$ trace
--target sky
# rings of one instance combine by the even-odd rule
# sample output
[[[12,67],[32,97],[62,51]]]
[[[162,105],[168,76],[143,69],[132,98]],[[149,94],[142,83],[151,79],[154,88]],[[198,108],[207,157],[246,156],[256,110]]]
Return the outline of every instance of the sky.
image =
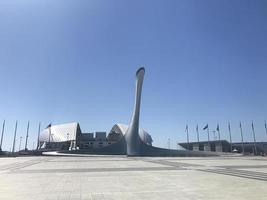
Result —
[[[15,123],[18,119],[18,127],[16,143],[16,149],[19,149],[19,138],[22,137],[22,147],[25,141],[27,122],[30,121],[29,148],[36,144],[38,125],[41,121],[43,130],[49,123],[56,124],[78,121],[83,132],[105,131],[109,132],[113,125],[117,123],[128,124],[132,114],[134,101],[135,73],[139,67],[145,67],[146,71],[143,87],[140,121],[140,126],[152,135],[155,146],[167,147],[169,137],[172,148],[176,148],[176,142],[186,142],[185,128],[188,123],[190,141],[196,141],[196,123],[202,129],[208,122],[211,133],[211,139],[215,139],[212,131],[220,124],[221,138],[229,140],[227,124],[231,123],[233,141],[240,141],[239,121],[243,123],[244,141],[253,141],[251,126],[253,120],[257,141],[267,141],[264,125],[267,115],[267,1],[263,0],[252,1],[248,0],[178,0],[148,0],[144,1],[116,0],[24,0],[1,0],[0,5],[0,121],[7,120],[2,149],[11,150]],[[207,132],[200,129],[200,140],[207,140]]]

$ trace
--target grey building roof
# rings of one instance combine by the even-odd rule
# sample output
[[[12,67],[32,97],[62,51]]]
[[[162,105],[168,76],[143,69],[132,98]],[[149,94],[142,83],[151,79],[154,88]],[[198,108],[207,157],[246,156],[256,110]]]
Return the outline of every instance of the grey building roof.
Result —
[[[50,142],[62,142],[67,141],[76,140],[77,136],[77,135],[81,133],[79,125],[77,122],[71,122],[73,123],[68,123],[57,125],[53,125],[50,127],[48,127],[41,132],[39,140],[41,142],[48,142],[49,140],[49,134],[50,136]]]

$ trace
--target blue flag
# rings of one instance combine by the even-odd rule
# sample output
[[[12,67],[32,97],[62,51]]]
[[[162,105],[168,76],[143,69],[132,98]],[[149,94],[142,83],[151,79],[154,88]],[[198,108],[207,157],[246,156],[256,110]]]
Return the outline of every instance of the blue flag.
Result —
[[[217,124],[217,126],[216,130],[219,131],[220,131],[219,124]]]
[[[51,123],[47,125],[49,126],[46,127],[46,129],[51,127],[52,124]]]
[[[202,129],[205,130],[208,128],[208,124]]]

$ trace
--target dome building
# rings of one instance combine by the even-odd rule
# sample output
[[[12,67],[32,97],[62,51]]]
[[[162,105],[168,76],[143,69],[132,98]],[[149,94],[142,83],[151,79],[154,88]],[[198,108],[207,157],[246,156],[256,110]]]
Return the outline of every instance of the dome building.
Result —
[[[108,141],[116,142],[117,141],[121,140],[124,136],[128,128],[128,125],[122,124],[115,124],[112,128],[110,132],[107,137]],[[140,128],[139,130],[139,134],[141,141],[142,141],[146,144],[151,146],[153,141],[151,135],[144,130],[145,129]]]
[[[106,137],[106,132],[82,133],[79,123],[75,122],[71,122],[73,123],[68,123],[56,125],[49,124],[41,133],[39,137],[39,149],[50,150],[64,150],[87,149],[99,149],[119,142],[123,139],[128,128],[128,126],[124,124],[115,124],[112,128]],[[139,133],[140,139],[146,144],[151,146],[153,141],[152,138],[144,129],[140,128]]]

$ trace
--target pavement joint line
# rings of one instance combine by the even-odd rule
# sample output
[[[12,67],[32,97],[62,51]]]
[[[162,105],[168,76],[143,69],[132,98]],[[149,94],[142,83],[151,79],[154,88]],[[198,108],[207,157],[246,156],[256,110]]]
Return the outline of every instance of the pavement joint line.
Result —
[[[7,170],[18,169],[24,167],[26,165],[27,166],[33,162],[26,161],[28,162],[26,162],[18,163],[9,165],[2,168],[0,169],[3,170]],[[33,163],[37,163],[39,162],[35,162]]]
[[[11,168],[13,166],[19,165],[21,163],[19,162],[15,162],[15,163],[4,165],[3,164],[0,168],[0,170],[7,170]]]
[[[168,190],[164,189],[166,190],[157,191],[153,190],[141,191],[135,191],[130,193],[136,194],[140,194],[153,193],[169,192],[173,192],[173,190],[171,189],[166,189]],[[106,194],[126,194],[129,192],[127,191],[116,191],[114,192],[93,192],[94,195],[104,194],[108,195]]]
[[[96,162],[107,162],[122,161],[134,161],[130,159],[125,160],[127,159],[123,160],[119,160],[119,159],[114,160],[110,159],[111,160],[84,160],[80,161],[82,160],[77,160],[63,161],[59,161],[55,160],[47,161],[48,162],[76,162],[74,163],[79,162],[93,162],[91,161]]]
[[[266,168],[267,170],[267,165],[224,165],[222,166],[214,166],[216,167],[220,167],[232,169],[242,169],[240,168],[246,169],[250,169],[251,167],[251,169],[255,168],[253,169],[258,168]]]
[[[203,165],[194,164],[190,164],[181,162],[171,162],[170,159],[160,159],[156,160],[146,159],[142,159],[142,161],[147,162],[149,162],[157,164],[161,164],[166,166],[170,166],[179,168],[184,167],[203,167]],[[136,160],[138,160],[137,158]]]
[[[42,159],[34,159],[23,162],[18,162],[11,164],[10,164],[0,167],[0,170],[7,171],[13,171],[23,168],[37,164],[44,162],[46,162],[46,160],[41,158]]]
[[[78,172],[76,173],[83,172],[89,172],[87,173],[94,172],[123,172],[127,171],[131,172],[146,171],[157,171],[182,170],[186,170],[181,168],[179,169],[178,169],[174,167],[140,167],[132,168],[134,167],[129,167],[127,168],[85,168],[67,169],[45,169],[27,170],[22,170],[10,171],[9,174],[14,174],[14,173],[18,174],[31,173],[71,173]]]
[[[267,178],[259,177],[251,176],[244,174],[230,172],[221,170],[211,169],[198,169],[197,171],[207,172],[210,173],[214,173],[223,175],[236,176],[234,177],[244,178],[258,180],[263,181],[267,181]]]
[[[253,176],[257,177],[266,178],[267,181],[267,175],[266,173],[258,172],[249,171],[243,170],[235,170],[224,168],[222,169],[211,169],[214,170],[225,172],[240,174],[249,176]]]
[[[207,172],[223,174],[224,175],[230,175],[239,177],[244,178],[249,178],[263,181],[267,181],[267,178],[265,173],[258,172],[254,172],[243,170],[236,170],[228,168],[226,167],[228,166],[208,166],[195,164],[191,164],[179,162],[171,162],[170,159],[166,160],[162,159],[158,160],[147,160],[143,159],[143,161],[148,162],[150,162],[164,165],[168,166],[172,166],[177,168],[181,168],[194,170]]]

